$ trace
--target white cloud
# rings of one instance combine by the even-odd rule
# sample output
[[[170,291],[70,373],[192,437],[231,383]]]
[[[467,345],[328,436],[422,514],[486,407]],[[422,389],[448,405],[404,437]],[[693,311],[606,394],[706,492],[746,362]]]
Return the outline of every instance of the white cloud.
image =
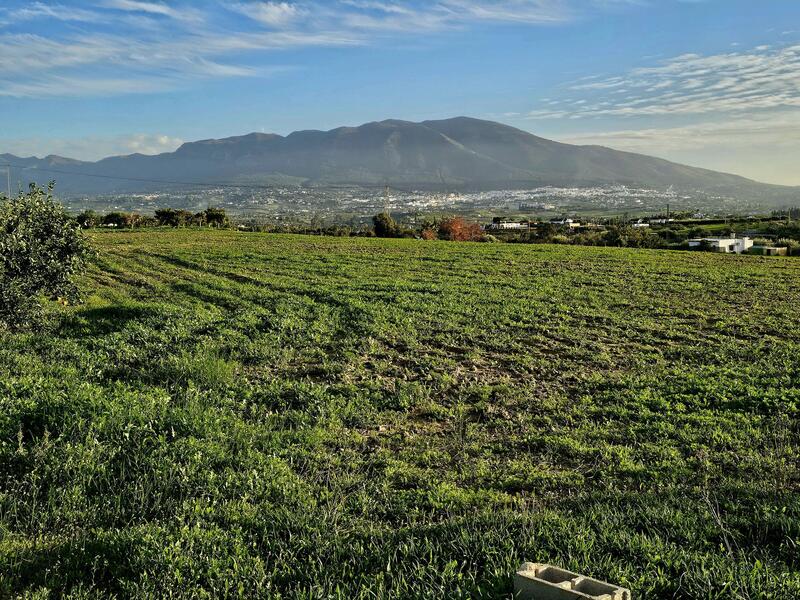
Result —
[[[174,151],[183,143],[181,139],[162,134],[151,134],[137,133],[112,136],[91,136],[76,138],[50,138],[0,139],[0,148],[5,152],[24,157],[31,156],[42,156],[53,154],[81,160],[96,160],[110,156],[138,153],[150,155]]]
[[[122,11],[143,13],[165,17],[180,21],[198,21],[202,20],[202,15],[199,11],[189,7],[177,7],[162,3],[138,0],[107,0],[104,4],[105,7]]]
[[[788,45],[780,47],[761,45],[749,51],[704,56],[696,54],[686,54],[673,58],[655,66],[638,68],[625,74],[587,82],[577,82],[569,89],[573,94],[561,99],[557,109],[540,108],[530,112],[529,117],[538,119],[559,118],[595,118],[599,116],[629,117],[636,116],[669,116],[747,112],[800,107],[800,45]],[[588,102],[579,103],[587,100],[586,92],[592,92]]]
[[[561,22],[575,18],[576,12],[570,3],[551,0],[498,0],[489,2],[472,0],[442,0],[441,6],[451,12],[454,17],[464,20],[482,20],[508,22],[547,23]]]
[[[639,152],[651,149],[656,145],[663,150],[676,150],[697,149],[722,145],[739,146],[800,147],[800,115],[788,111],[767,116],[701,123],[673,127],[629,129],[577,134],[562,138],[570,143],[610,145],[616,148]]]
[[[307,29],[321,28],[343,32],[366,31],[377,33],[395,32],[409,34],[482,22],[544,24],[560,23],[574,19],[583,11],[609,3],[598,0],[441,0],[426,2],[410,2],[375,0],[341,0],[335,1],[307,0],[299,2],[250,1],[228,2],[228,9],[247,15],[254,20],[271,27],[292,23]],[[617,0],[621,4],[630,4],[636,0]]]
[[[95,11],[66,6],[61,4],[37,2],[34,2],[29,5],[13,9],[0,9],[0,12],[8,22],[18,23],[31,20],[42,19],[53,19],[61,21],[67,21],[91,23],[95,23],[102,22],[106,20],[105,16]]]
[[[263,24],[273,27],[279,27],[284,26],[304,15],[305,11],[294,4],[287,2],[237,2],[229,5],[229,8]]]
[[[111,139],[111,145],[115,144],[124,151],[150,155],[173,151],[179,147],[183,142],[181,139],[161,134],[152,135],[144,134],[137,134],[129,136],[123,136]],[[104,156],[116,154],[112,151],[111,153]]]
[[[481,22],[556,23],[576,17],[578,7],[596,6],[601,0],[441,0],[426,2],[406,2],[386,0],[219,0],[204,2],[148,0],[98,0],[91,9],[72,8],[67,5],[37,1],[0,11],[0,20],[17,28],[0,35],[0,96],[101,96],[160,91],[189,85],[194,81],[213,78],[264,76],[286,67],[254,68],[255,54],[276,50],[319,46],[332,47],[370,44],[382,36],[408,36]],[[19,32],[22,25],[50,19],[83,23],[85,27],[64,29],[43,34]],[[102,22],[102,29],[91,25]]]
[[[137,93],[148,93],[174,89],[202,79],[237,77],[270,76],[291,68],[284,65],[257,67],[225,61],[225,57],[234,57],[238,52],[318,45],[344,45],[354,41],[325,34],[297,34],[290,32],[223,34],[186,33],[173,39],[163,38],[157,31],[155,39],[144,37],[138,40],[118,35],[80,35],[68,40],[59,41],[32,34],[0,34],[0,96],[36,97],[41,96],[106,96]]]

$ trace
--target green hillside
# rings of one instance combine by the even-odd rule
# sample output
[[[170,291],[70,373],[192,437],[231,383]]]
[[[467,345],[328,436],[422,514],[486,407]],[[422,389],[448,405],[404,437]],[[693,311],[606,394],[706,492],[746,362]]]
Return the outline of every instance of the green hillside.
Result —
[[[507,598],[514,569],[524,560],[548,562],[632,588],[635,598],[800,598],[800,284],[800,260],[601,248],[329,238],[180,230],[92,233],[99,258],[82,282],[88,301],[81,307],[53,308],[53,326],[43,334],[0,334],[0,597]]]

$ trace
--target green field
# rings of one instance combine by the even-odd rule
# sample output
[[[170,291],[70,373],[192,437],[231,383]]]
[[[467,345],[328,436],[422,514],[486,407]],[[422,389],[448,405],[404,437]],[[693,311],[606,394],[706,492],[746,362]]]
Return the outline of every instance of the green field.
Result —
[[[548,562],[632,588],[635,598],[799,598],[800,589],[800,260],[569,246],[449,243],[178,230],[93,233],[98,258],[81,282],[87,301],[82,307],[52,307],[52,325],[43,334],[0,333],[0,597],[508,598],[514,569],[524,560]]]

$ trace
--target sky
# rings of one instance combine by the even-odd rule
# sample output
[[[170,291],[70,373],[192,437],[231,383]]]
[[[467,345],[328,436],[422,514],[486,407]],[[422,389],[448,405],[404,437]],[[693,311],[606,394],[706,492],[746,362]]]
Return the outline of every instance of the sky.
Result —
[[[308,0],[286,1],[218,0],[173,1],[141,0],[1,1],[0,6],[0,151],[23,156],[56,154],[91,161],[108,155],[173,151],[183,142],[259,131],[286,134],[299,129],[325,129],[391,118],[417,121],[463,115],[500,121],[541,136],[570,143],[599,144],[781,184],[800,185],[800,0]]]

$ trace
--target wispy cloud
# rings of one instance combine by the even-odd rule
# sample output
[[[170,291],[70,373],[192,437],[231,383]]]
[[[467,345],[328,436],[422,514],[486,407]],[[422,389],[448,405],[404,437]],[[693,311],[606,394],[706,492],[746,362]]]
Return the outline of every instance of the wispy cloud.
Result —
[[[202,12],[188,5],[180,6],[171,5],[164,3],[139,0],[106,0],[103,5],[108,8],[124,11],[159,16],[181,21],[198,22],[203,20],[204,16]]]
[[[274,72],[276,68],[254,68],[258,53],[304,47],[366,45],[387,37],[407,36],[482,23],[523,23],[543,25],[571,21],[587,11],[636,0],[443,0],[428,1],[370,0],[207,0],[202,2],[149,0],[101,0],[72,7],[64,0],[60,3],[18,2],[11,8],[0,9],[0,95],[91,95],[157,91],[185,85],[192,81],[213,78],[258,76]],[[26,25],[51,20],[77,24],[45,35],[31,33]]]
[[[271,27],[283,27],[306,15],[305,9],[288,2],[236,2],[228,5],[229,9],[240,13],[254,20]]]
[[[440,6],[449,12],[452,17],[464,20],[482,20],[506,22],[543,23],[563,22],[575,18],[578,13],[575,4],[550,0],[512,0],[488,2],[480,2],[473,0],[443,0]]]
[[[800,148],[800,114],[794,111],[782,111],[763,116],[700,123],[671,127],[631,129],[622,129],[609,131],[573,134],[562,139],[571,143],[608,145],[617,148],[638,152],[652,151],[655,146],[664,151],[679,150],[695,150],[723,145],[730,147],[748,145]]]
[[[430,2],[404,2],[376,0],[340,0],[336,2],[317,0],[306,0],[300,3],[248,0],[227,3],[227,7],[268,27],[282,27],[292,25],[305,30],[324,29],[352,34],[369,32],[374,34],[397,33],[413,34],[422,31],[438,30],[480,22],[496,22],[540,24],[563,22],[575,17],[577,13],[570,0],[494,0],[478,2],[473,0],[442,0]]]
[[[55,3],[32,2],[28,5],[0,12],[4,17],[4,23],[18,23],[26,21],[42,19],[53,19],[68,22],[98,23],[107,20],[104,15],[96,11],[67,6]]]
[[[36,97],[45,96],[107,96],[125,94],[159,92],[189,85],[194,81],[235,77],[265,77],[293,68],[283,64],[252,64],[238,59],[244,53],[314,46],[341,46],[362,43],[357,39],[334,32],[267,31],[253,30],[239,32],[210,29],[202,25],[179,29],[159,27],[138,29],[138,35],[83,32],[73,34],[60,39],[28,33],[0,33],[0,96]]]
[[[776,46],[760,45],[749,51],[710,55],[686,54],[672,58],[656,65],[634,69],[626,74],[577,82],[568,88],[568,93],[554,104],[544,104],[529,113],[528,117],[539,119],[567,118],[574,119],[607,116],[619,117],[695,115],[746,112],[800,107],[800,45],[786,45]]]

